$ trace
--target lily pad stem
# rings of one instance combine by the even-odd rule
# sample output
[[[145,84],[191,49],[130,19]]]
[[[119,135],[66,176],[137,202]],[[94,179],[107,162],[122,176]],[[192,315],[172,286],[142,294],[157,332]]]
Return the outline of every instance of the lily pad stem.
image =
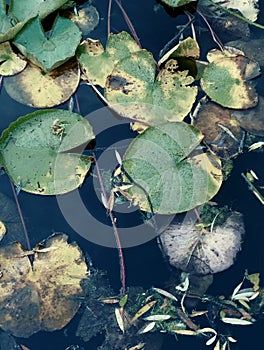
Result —
[[[120,272],[120,277],[122,285],[121,291],[123,297],[126,293],[126,281],[125,268],[123,252],[120,239],[119,233],[116,225],[114,216],[113,215],[111,209],[108,213],[108,214],[110,218],[114,233],[118,251],[119,256]],[[100,186],[104,197],[108,201],[107,193],[105,188],[100,169],[98,165],[96,157],[94,153],[93,152],[93,156]]]
[[[16,204],[20,218],[23,228],[23,229],[25,236],[27,245],[27,249],[30,251],[32,249],[31,247],[29,238],[27,230],[23,216],[20,205],[18,199],[16,191],[14,185],[12,181],[9,176],[9,179],[11,187]]]

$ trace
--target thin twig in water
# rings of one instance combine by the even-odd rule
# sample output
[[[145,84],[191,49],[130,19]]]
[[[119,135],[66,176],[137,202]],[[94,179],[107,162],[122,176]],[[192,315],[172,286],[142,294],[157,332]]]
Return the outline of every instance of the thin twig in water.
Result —
[[[123,253],[119,233],[116,225],[114,216],[113,215],[111,210],[109,210],[108,214],[111,220],[112,225],[118,250],[120,267],[120,275],[122,286],[122,295],[125,295],[126,291],[126,282],[125,267]],[[101,174],[100,169],[95,155],[93,152],[93,157],[95,162],[95,166],[97,171],[98,178],[102,192],[104,197],[107,201],[109,200],[107,194]]]
[[[111,12],[112,4],[112,0],[109,0],[108,9],[108,15],[107,19],[108,17],[107,24],[107,36],[109,37],[111,30]]]
[[[12,181],[9,176],[9,179],[13,194],[16,204],[20,218],[23,228],[23,229],[25,236],[27,245],[27,249],[30,250],[31,250],[31,247],[29,238],[27,230],[23,216],[21,209],[16,192],[14,185]]]

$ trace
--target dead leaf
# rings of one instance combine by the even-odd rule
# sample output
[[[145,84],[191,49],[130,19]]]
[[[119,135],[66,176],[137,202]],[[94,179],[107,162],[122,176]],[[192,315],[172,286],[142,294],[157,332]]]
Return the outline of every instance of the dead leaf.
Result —
[[[80,285],[81,280],[87,277],[87,267],[82,253],[77,245],[67,243],[67,235],[63,234],[54,234],[45,241],[45,248],[57,247],[57,249],[48,251],[44,253],[35,252],[33,263],[29,260],[28,256],[23,256],[24,251],[20,243],[16,242],[0,248],[0,264],[3,275],[2,275],[0,287],[0,325],[2,329],[18,337],[27,337],[40,330],[52,331],[56,329],[61,329],[70,321],[77,311],[79,307],[82,294],[82,289]],[[38,245],[35,249],[39,249]]]

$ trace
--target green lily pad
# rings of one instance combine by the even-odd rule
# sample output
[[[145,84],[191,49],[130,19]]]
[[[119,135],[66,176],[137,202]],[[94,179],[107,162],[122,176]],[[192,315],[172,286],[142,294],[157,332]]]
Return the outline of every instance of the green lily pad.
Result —
[[[81,185],[91,165],[91,161],[89,157],[75,153],[71,150],[82,144],[86,143],[92,140],[94,136],[91,125],[83,117],[78,114],[63,110],[58,110],[47,110],[37,111],[19,118],[8,127],[2,134],[0,140],[0,151],[1,163],[15,184],[20,186],[22,190],[36,194],[47,195],[66,193],[76,188]]]
[[[192,126],[182,122],[175,123],[170,122],[154,127],[150,127],[132,141],[127,150],[124,156],[123,165],[124,172],[122,182],[131,182],[131,187],[125,190],[122,189],[122,193],[135,204],[145,211],[163,214],[179,213],[187,211],[211,199],[218,191],[222,182],[222,174],[220,168],[220,161],[216,156],[213,162],[205,153],[195,150],[202,140],[203,136],[199,130]]]
[[[12,13],[13,16],[20,22],[24,21],[31,18],[38,16],[42,19],[61,7],[69,1],[67,0],[16,0],[10,0],[10,7],[8,13]]]
[[[65,4],[69,0],[45,0],[47,1],[39,0],[11,0],[10,2],[5,0],[0,0],[0,42],[8,41],[14,38],[27,22],[31,18],[38,16],[42,19]],[[7,13],[6,10],[6,4],[10,3]]]
[[[58,16],[55,21],[49,38],[46,36],[39,17],[30,20],[18,34],[13,42],[24,55],[32,62],[44,70],[49,71],[61,65],[75,55],[75,51],[81,40],[81,32],[79,29],[71,20]]]
[[[123,58],[129,56],[133,52],[139,51],[140,49],[134,39],[126,32],[123,31],[117,34],[110,34],[106,44],[106,48],[105,51],[100,41],[91,39],[89,38],[79,47],[78,52],[79,61],[81,65],[85,70],[90,80],[96,85],[105,86],[107,76],[111,73],[116,63]]]
[[[156,66],[152,55],[146,49],[133,53],[116,64],[112,74],[108,77],[105,90],[105,96],[107,99],[121,115],[128,116],[149,122],[154,125],[167,121],[181,121],[190,111],[197,95],[197,87],[190,86],[194,80],[193,77],[189,76],[187,71],[178,71],[178,65],[176,60],[170,60],[166,63],[164,68],[160,72],[155,80]],[[158,120],[153,112],[153,108],[143,108],[144,104],[151,105],[163,108],[163,113],[160,113]],[[171,114],[175,115],[171,119]],[[133,128],[137,130],[137,125]],[[142,125],[138,127],[142,129]]]
[[[206,94],[214,101],[225,107],[239,109],[247,109],[256,106],[258,102],[258,96],[254,88],[247,80],[256,76],[256,72],[257,70],[259,75],[259,69],[256,69],[256,63],[244,56],[240,55],[233,57],[224,57],[213,61],[204,69],[201,80],[201,85]]]

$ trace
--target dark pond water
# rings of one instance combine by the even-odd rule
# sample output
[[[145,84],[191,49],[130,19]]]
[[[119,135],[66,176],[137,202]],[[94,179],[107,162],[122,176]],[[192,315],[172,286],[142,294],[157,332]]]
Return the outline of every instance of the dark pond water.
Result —
[[[246,269],[250,273],[259,272],[264,276],[264,260],[263,256],[264,236],[264,207],[248,189],[246,184],[241,177],[241,173],[253,168],[264,185],[264,162],[263,153],[250,152],[239,156],[234,162],[234,170],[214,200],[223,205],[228,204],[232,209],[243,213],[246,230],[242,250],[239,254],[235,264],[226,271],[216,274],[213,283],[207,292],[216,295],[229,295],[233,289],[241,280]],[[30,237],[31,247],[54,232],[64,232],[68,234],[71,241],[75,241],[79,244],[83,251],[88,253],[95,267],[106,271],[112,288],[118,293],[120,286],[118,253],[115,249],[96,244],[96,240],[87,240],[72,229],[61,212],[55,197],[44,197],[32,195],[21,191],[18,197]],[[159,52],[178,31],[177,26],[184,25],[188,22],[186,15],[182,14],[176,15],[169,12],[153,0],[127,1],[123,4],[135,28],[143,47],[152,52],[155,58],[159,59]],[[141,245],[124,249],[127,282],[127,286],[140,286],[144,288],[155,286],[164,287],[170,276],[170,271],[162,256],[155,239]],[[17,339],[18,343],[26,345],[30,350],[63,350],[73,345],[77,346],[69,349],[81,349],[90,350],[97,349],[102,341],[102,336],[97,337],[88,343],[83,342],[74,335],[81,315],[81,310],[63,330],[50,333],[40,332],[27,339]],[[100,124],[106,122],[96,119],[92,114],[89,118],[92,125],[96,128],[104,130],[96,139],[96,156],[100,156],[102,150],[112,146],[114,142],[131,138],[136,135],[125,125],[118,125],[113,128],[101,128]],[[88,177],[80,190],[81,195],[88,211],[98,220],[110,227],[109,219],[105,214],[105,210],[98,200],[98,184],[93,177]],[[34,110],[30,107],[17,103],[8,96],[4,88],[0,90],[0,132],[8,127],[9,123],[21,116]],[[247,327],[232,327],[232,336],[239,340],[238,344],[232,345],[231,349],[246,350],[251,346],[262,342],[263,323],[261,319],[256,325]],[[77,91],[81,114],[85,116],[104,107],[93,91],[86,86],[80,86]],[[202,340],[194,338],[179,337],[178,342],[174,337],[163,335],[163,345],[159,348],[164,350],[177,349],[185,350],[196,349],[208,349]],[[196,14],[194,24],[197,29],[197,39],[200,44],[202,53],[201,59],[205,59],[205,53],[216,46],[201,17]],[[90,35],[94,39],[99,39],[105,44],[107,32],[107,11],[108,1],[93,1],[100,14],[100,22],[98,26]],[[121,12],[118,7],[114,4],[112,9],[111,28],[114,33],[128,29]],[[130,209],[131,213],[120,215],[119,221],[122,225],[131,226],[141,220],[139,212],[133,213]],[[8,179],[5,175],[0,177],[0,191],[13,199],[12,190]],[[264,31],[251,27],[251,38],[264,38]],[[221,40],[236,39],[220,31],[217,33]],[[264,94],[261,83],[258,87],[259,92]],[[113,151],[109,150],[109,158],[114,157]],[[263,18],[264,8],[261,8],[261,14],[258,18]],[[58,108],[68,109],[66,103]],[[191,32],[187,29],[185,36]],[[86,222],[89,230],[90,223]]]

